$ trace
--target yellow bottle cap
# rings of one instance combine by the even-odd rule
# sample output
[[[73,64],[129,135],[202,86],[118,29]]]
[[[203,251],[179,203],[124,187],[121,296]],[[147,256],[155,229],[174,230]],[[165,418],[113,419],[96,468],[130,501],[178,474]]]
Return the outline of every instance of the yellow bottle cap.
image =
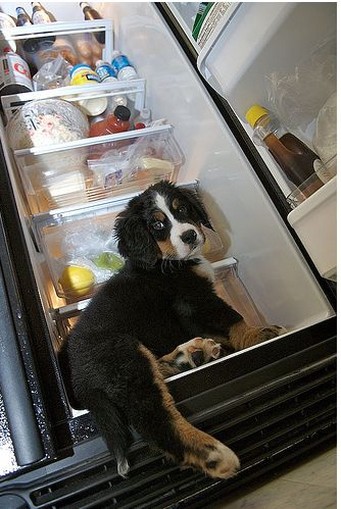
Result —
[[[263,116],[269,113],[268,110],[261,106],[257,104],[252,105],[247,111],[245,115],[245,117],[247,121],[250,125],[253,128],[258,120]]]

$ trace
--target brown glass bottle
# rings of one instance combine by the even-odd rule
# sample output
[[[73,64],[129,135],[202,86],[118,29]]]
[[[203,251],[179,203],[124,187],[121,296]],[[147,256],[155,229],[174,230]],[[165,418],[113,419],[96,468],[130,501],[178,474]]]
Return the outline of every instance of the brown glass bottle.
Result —
[[[46,10],[40,2],[31,2],[32,8],[32,15],[31,19],[33,24],[44,24],[54,22],[55,20],[51,13]]]
[[[16,26],[32,25],[32,23],[31,19],[25,9],[21,7],[17,7],[16,10],[17,17]]]
[[[80,4],[79,4],[83,11],[85,20],[91,20],[102,19],[102,17],[89,3],[85,2],[80,2]],[[94,36],[100,44],[105,44],[105,32],[96,32],[98,33],[94,33]]]
[[[274,117],[264,108],[258,105],[253,105],[246,114],[246,119],[254,129],[254,138],[255,142],[266,146],[278,164],[289,181],[301,189],[302,193],[308,197],[324,184],[318,177],[316,173],[322,163],[317,155],[306,145],[294,135],[286,131]]]

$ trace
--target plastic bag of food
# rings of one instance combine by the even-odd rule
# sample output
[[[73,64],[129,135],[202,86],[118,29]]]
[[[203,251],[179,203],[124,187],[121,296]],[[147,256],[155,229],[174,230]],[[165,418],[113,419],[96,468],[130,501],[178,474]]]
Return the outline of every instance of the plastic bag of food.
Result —
[[[73,67],[66,60],[59,55],[58,57],[44,64],[33,77],[33,83],[35,92],[36,91],[51,89],[68,86],[70,81],[70,69]]]
[[[123,260],[118,253],[112,232],[113,224],[109,226],[107,222],[102,224],[98,221],[94,220],[93,222],[89,221],[72,231],[67,232],[63,239],[61,247],[63,254],[63,261],[66,266],[76,266],[88,268],[94,275],[96,285],[97,284],[104,282],[113,274],[119,270],[123,265]],[[115,222],[113,217],[112,223]]]
[[[321,109],[317,117],[315,133],[313,139],[313,146],[323,162],[327,162],[336,155],[337,151],[337,95],[335,93],[330,96]]]
[[[310,57],[298,63],[291,74],[279,72],[274,72],[266,77],[266,86],[268,94],[268,99],[272,110],[289,129],[305,131],[307,127],[317,116],[324,103],[336,89],[337,64],[336,53],[336,38],[332,37],[325,40],[315,48]]]

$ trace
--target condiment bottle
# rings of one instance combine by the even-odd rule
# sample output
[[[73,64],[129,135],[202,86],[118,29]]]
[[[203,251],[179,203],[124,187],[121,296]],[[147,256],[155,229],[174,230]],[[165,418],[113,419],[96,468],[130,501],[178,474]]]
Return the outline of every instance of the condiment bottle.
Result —
[[[109,114],[104,120],[101,120],[91,125],[90,130],[89,136],[93,137],[111,134],[122,132],[126,131],[130,129],[130,110],[125,106],[121,105],[117,106],[113,114]]]
[[[313,151],[294,135],[286,130],[280,123],[277,118],[262,106],[255,104],[247,111],[245,116],[247,121],[254,130],[253,138],[255,143],[261,145],[266,146],[278,164],[289,181],[300,188],[301,192],[307,197],[312,194],[324,184],[318,177],[315,172],[322,164],[321,160]],[[313,179],[309,179],[313,174],[317,176]]]
[[[149,126],[151,122],[151,110],[148,108],[143,108],[140,112],[138,116],[134,119],[134,123],[135,129],[138,129]]]
[[[30,17],[26,11],[23,7],[17,7],[16,9],[16,13],[17,17],[16,26],[32,25],[32,22]]]
[[[40,2],[31,2],[32,8],[32,14],[31,19],[33,24],[46,24],[55,21],[50,13],[44,8]]]
[[[89,3],[85,2],[80,2],[80,4],[79,4],[83,11],[85,20],[91,20],[102,19],[102,17]],[[96,32],[98,33],[94,33],[94,35],[97,40],[100,44],[105,44],[105,32]]]

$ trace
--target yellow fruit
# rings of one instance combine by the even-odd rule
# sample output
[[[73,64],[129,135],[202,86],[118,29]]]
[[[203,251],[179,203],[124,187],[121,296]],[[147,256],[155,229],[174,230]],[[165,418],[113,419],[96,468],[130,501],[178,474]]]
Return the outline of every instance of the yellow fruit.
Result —
[[[92,271],[88,268],[74,265],[70,265],[65,267],[59,280],[60,285],[61,285],[66,296],[70,296],[77,297],[84,296],[91,291],[94,285],[95,281],[95,277]]]

